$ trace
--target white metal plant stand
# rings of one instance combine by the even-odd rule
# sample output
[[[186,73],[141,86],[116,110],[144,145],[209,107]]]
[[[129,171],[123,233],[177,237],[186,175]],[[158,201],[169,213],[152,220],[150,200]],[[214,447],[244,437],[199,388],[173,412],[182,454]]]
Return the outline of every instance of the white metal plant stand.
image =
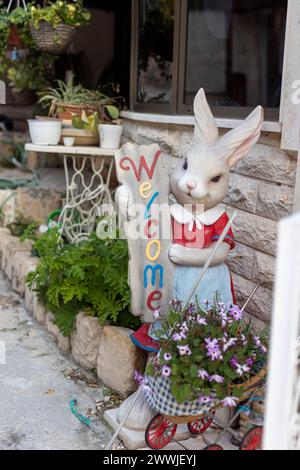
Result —
[[[63,155],[66,186],[66,196],[62,210],[58,221],[68,241],[76,243],[87,238],[96,228],[97,218],[100,214],[102,204],[113,204],[109,187],[114,161],[114,150],[95,147],[68,147],[60,145],[56,146],[35,145],[30,143],[25,145],[25,150],[33,152],[53,153]]]

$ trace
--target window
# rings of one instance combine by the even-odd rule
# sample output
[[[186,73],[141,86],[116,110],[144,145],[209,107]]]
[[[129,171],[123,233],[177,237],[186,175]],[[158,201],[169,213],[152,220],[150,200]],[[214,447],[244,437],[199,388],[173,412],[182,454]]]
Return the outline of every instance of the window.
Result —
[[[242,117],[248,113],[250,109],[259,104],[264,106],[269,119],[277,119],[280,100],[287,0],[133,0],[132,68],[131,73],[131,106],[134,111],[191,114],[194,95],[201,86],[205,89],[209,101],[217,117]]]

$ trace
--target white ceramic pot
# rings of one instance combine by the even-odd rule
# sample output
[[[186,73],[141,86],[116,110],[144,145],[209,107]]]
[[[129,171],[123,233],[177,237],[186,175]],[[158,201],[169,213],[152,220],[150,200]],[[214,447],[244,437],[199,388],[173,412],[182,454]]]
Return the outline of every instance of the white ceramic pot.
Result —
[[[115,149],[119,148],[120,144],[121,137],[123,129],[123,125],[107,124],[100,124],[98,127],[100,142],[100,147],[103,148],[108,148]]]
[[[62,125],[62,121],[58,120],[49,120],[29,119],[28,121],[29,131],[32,143],[38,145],[57,145],[60,139]]]

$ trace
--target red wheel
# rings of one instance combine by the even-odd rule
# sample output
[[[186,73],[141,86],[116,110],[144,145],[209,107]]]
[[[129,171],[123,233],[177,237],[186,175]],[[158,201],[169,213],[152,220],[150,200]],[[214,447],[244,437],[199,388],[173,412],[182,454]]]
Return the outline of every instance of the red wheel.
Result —
[[[195,435],[200,434],[206,431],[209,427],[212,424],[213,420],[209,415],[205,415],[204,417],[194,421],[188,423],[188,428],[190,432],[190,433]],[[213,412],[212,410],[212,414],[215,414],[214,410]]]
[[[157,414],[149,423],[146,429],[145,434],[145,440],[148,447],[152,449],[161,449],[165,447],[172,439],[175,433],[178,425],[171,421],[167,418],[160,414]]]
[[[262,437],[263,431],[262,427],[258,426],[251,428],[244,436],[240,444],[239,449],[242,450],[261,450],[262,442]]]
[[[201,450],[224,450],[223,447],[217,444],[211,444],[209,445],[208,445]]]

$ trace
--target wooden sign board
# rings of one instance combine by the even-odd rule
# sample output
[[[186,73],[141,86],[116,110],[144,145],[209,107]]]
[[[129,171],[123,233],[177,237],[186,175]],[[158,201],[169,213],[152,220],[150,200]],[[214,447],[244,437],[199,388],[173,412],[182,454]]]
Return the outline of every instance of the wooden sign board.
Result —
[[[158,145],[139,145],[128,143],[115,153],[116,168],[118,181],[127,188],[129,197],[127,225],[126,229],[130,259],[129,264],[129,284],[131,291],[131,307],[133,315],[138,316],[145,322],[153,322],[153,312],[159,307],[161,314],[167,313],[169,301],[173,298],[174,267],[168,256],[168,252],[171,241],[171,226],[169,206],[169,181],[168,168],[163,165],[161,152]]]

